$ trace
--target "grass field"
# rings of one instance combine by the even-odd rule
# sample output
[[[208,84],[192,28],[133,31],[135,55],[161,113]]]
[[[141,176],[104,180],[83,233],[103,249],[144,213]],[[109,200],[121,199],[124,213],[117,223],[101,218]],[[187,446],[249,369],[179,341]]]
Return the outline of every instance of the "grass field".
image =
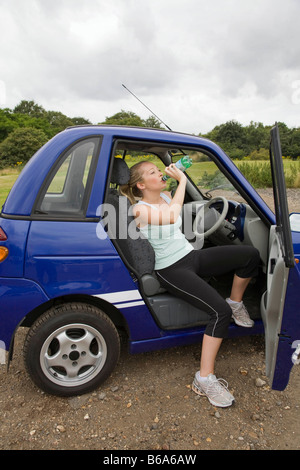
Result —
[[[4,203],[7,196],[12,186],[20,173],[20,169],[14,168],[16,169],[10,168],[4,170],[0,170],[0,209]],[[203,161],[205,162],[199,162],[193,163],[192,167],[187,171],[193,180],[197,183],[199,182],[203,175],[205,173],[209,175],[215,173],[216,167],[213,162]],[[284,165],[284,169],[287,175],[296,174],[295,179],[291,187],[300,187],[300,161],[294,162],[288,160],[283,160]],[[242,161],[240,162],[234,162],[239,166],[243,164],[249,165],[249,169],[250,167],[256,164],[261,165],[268,163],[263,161],[258,162],[250,161]],[[163,165],[161,165],[161,169],[163,172]]]
[[[16,169],[9,169],[8,167],[8,169],[0,171],[0,209],[4,203],[7,196],[11,188],[18,176],[20,172]]]

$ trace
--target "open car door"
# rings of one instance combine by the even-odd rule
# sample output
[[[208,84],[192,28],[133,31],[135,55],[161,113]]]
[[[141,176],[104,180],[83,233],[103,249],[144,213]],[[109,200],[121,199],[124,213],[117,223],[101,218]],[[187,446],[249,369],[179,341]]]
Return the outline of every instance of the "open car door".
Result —
[[[287,293],[290,277],[295,268],[295,263],[288,209],[280,140],[278,125],[276,124],[271,131],[270,154],[271,169],[273,182],[273,188],[275,207],[276,225],[271,226],[270,230],[269,245],[269,254],[267,278],[267,289],[262,298],[261,305],[261,310],[265,331],[266,355],[266,375],[270,378],[270,383],[273,389],[283,390],[288,382],[289,374],[292,365],[291,356],[292,352],[291,347],[291,336],[283,326],[283,319],[288,308]]]

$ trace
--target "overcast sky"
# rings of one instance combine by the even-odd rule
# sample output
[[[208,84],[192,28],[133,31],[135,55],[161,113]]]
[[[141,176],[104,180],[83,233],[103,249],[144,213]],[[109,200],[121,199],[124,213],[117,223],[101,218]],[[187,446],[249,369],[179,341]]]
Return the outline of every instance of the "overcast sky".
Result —
[[[289,127],[300,127],[300,0],[83,0],[0,0],[0,106],[13,109],[21,100],[33,100],[48,110],[60,111],[71,117],[83,116],[95,124],[123,109],[134,112],[145,119],[151,113],[122,87],[122,82],[174,130],[193,133],[205,133],[217,125],[233,119],[245,125],[253,121],[272,125],[276,121],[284,121]]]

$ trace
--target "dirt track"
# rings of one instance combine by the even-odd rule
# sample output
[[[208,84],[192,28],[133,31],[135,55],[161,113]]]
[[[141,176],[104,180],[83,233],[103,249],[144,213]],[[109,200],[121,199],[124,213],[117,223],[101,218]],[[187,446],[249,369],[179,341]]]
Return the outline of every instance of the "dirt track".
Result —
[[[100,389],[91,394],[66,399],[49,396],[37,390],[28,377],[24,368],[22,356],[22,345],[26,331],[21,329],[17,336],[14,359],[8,375],[4,366],[0,366],[0,450],[9,449],[23,450],[28,449],[71,450],[80,449],[115,450],[187,450],[193,452],[204,449],[233,450],[239,449],[282,450],[300,449],[300,366],[294,367],[289,385],[284,392],[272,391],[264,374],[264,337],[249,337],[224,340],[217,363],[216,375],[226,378],[236,399],[235,405],[226,409],[218,409],[209,404],[206,398],[195,395],[190,388],[193,376],[199,365],[200,355],[200,345],[179,348],[134,356],[130,356],[124,343],[120,361],[114,373]],[[299,191],[290,190],[289,198],[291,211],[300,209]],[[263,196],[270,197],[269,189]]]

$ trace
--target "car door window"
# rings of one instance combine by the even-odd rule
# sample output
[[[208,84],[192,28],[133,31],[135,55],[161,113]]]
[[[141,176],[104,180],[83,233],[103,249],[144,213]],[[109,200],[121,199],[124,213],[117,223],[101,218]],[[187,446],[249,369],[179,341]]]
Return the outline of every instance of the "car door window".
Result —
[[[50,215],[58,217],[67,215],[74,216],[82,216],[84,212],[88,198],[93,176],[96,157],[99,155],[99,138],[90,138],[78,142],[69,149],[63,154],[56,167],[50,173],[34,210],[34,214],[45,215]]]

